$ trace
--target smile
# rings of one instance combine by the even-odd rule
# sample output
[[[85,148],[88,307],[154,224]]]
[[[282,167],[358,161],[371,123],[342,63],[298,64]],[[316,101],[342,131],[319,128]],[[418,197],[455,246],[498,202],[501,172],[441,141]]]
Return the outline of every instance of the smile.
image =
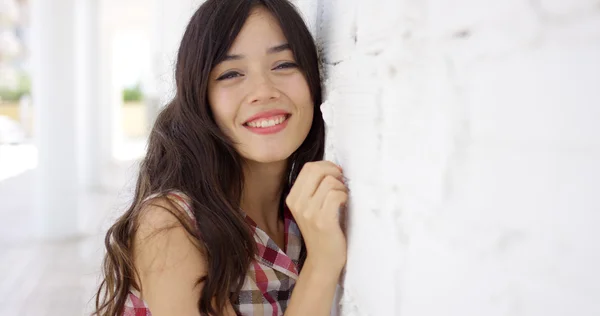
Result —
[[[258,134],[271,134],[276,133],[284,129],[287,125],[289,118],[292,115],[286,114],[281,115],[277,115],[270,117],[257,119],[246,123],[243,125],[252,132]]]

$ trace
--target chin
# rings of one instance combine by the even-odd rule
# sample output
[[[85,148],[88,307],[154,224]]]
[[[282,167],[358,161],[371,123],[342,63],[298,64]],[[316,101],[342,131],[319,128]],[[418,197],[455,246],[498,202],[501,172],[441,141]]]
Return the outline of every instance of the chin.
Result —
[[[286,161],[291,155],[291,153],[254,153],[255,154],[250,154],[245,157],[246,159],[260,163],[273,163],[277,162]]]
[[[243,145],[236,148],[240,154],[245,160],[252,161],[259,163],[274,163],[288,160],[293,153],[301,146],[301,139],[289,139],[289,138],[284,141],[279,140],[275,142],[248,142]]]
[[[256,146],[252,148],[244,148],[239,151],[242,157],[247,160],[256,162],[261,163],[272,163],[284,161],[287,161],[288,159],[293,153],[297,148],[294,146],[290,146],[290,144],[280,146]]]

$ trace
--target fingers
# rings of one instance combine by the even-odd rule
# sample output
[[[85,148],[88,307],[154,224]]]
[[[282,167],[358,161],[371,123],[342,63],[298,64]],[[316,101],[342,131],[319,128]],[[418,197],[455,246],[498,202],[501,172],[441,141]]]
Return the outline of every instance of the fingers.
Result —
[[[299,174],[286,200],[286,202],[291,209],[302,208],[300,204],[304,204],[304,202],[309,200],[315,193],[320,184],[326,176],[331,176],[335,178],[342,179],[342,175],[341,168],[334,164],[328,161],[319,161],[315,162],[310,162],[305,164]]]
[[[301,189],[300,196],[305,197],[309,197],[313,196],[322,180],[328,175],[341,179],[342,175],[341,168],[329,161],[320,161],[316,162],[310,162],[305,164],[300,173],[296,181]]]
[[[348,190],[343,182],[341,168],[330,162],[324,161],[306,163],[300,172],[285,201],[296,221],[305,241],[309,257],[318,258],[322,265],[341,269],[346,260],[346,240],[340,224],[340,212],[348,200]]]
[[[328,215],[338,218],[340,208],[344,206],[348,200],[348,196],[347,192],[338,190],[333,190],[328,192],[326,197],[323,203],[322,210],[331,214]]]
[[[311,204],[313,208],[319,210],[323,208],[326,199],[329,192],[335,190],[344,192],[348,192],[346,186],[338,179],[328,174],[321,182],[318,187],[311,199]]]

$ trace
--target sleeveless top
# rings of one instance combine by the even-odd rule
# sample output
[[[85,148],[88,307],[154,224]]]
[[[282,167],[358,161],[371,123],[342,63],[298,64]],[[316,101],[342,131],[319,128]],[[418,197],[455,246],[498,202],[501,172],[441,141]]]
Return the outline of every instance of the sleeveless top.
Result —
[[[265,315],[282,316],[291,298],[291,294],[299,275],[298,267],[302,241],[300,230],[287,206],[284,211],[284,241],[285,249],[280,249],[276,244],[264,231],[260,229],[252,219],[244,214],[247,222],[253,233],[258,252],[252,261],[244,279],[240,293],[232,299],[231,303],[237,315],[252,316]],[[139,292],[131,287],[124,308],[123,316],[152,316],[146,303],[142,300]],[[189,200],[183,193],[174,191],[167,195],[170,199],[183,209],[195,221]]]

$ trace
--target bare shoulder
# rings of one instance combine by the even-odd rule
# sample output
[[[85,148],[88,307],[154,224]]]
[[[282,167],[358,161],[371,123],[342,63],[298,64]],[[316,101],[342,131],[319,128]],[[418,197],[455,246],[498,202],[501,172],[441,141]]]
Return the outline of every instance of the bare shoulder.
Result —
[[[141,287],[142,299],[147,303],[154,315],[168,315],[169,313],[191,315],[197,311],[197,304],[202,286],[198,281],[207,274],[207,265],[203,251],[196,239],[184,226],[180,220],[181,214],[185,212],[166,198],[157,198],[147,203],[141,208],[133,243],[133,255],[134,265],[138,273],[138,283]]]
[[[134,258],[144,259],[150,255],[158,257],[153,259],[163,259],[164,263],[168,263],[173,259],[177,262],[181,261],[183,255],[188,256],[192,256],[197,259],[203,259],[203,250],[197,241],[196,237],[192,235],[193,227],[188,223],[187,230],[184,222],[188,220],[186,212],[183,208],[166,197],[155,198],[145,203],[139,214],[137,221],[137,226],[134,238]],[[136,267],[143,268],[143,260],[140,261],[136,260]],[[152,260],[154,266],[161,261]],[[204,260],[200,260],[202,267],[205,267]]]
[[[186,203],[181,203],[182,196],[168,195],[166,196],[156,197],[145,201],[139,214],[137,221],[140,226],[144,226],[144,228],[158,228],[163,229],[174,226],[181,226],[181,220],[187,221],[189,223],[192,219],[191,211]]]
[[[175,203],[169,198],[163,197],[153,199],[140,210],[137,229],[133,241],[134,265],[138,273],[137,278],[141,287],[142,298],[146,303],[154,316],[173,315],[199,315],[198,308],[198,303],[204,283],[199,281],[207,276],[208,271],[205,252],[196,238],[182,225],[182,220],[189,220],[189,210],[185,210],[181,203]],[[237,315],[228,301],[222,315]]]

